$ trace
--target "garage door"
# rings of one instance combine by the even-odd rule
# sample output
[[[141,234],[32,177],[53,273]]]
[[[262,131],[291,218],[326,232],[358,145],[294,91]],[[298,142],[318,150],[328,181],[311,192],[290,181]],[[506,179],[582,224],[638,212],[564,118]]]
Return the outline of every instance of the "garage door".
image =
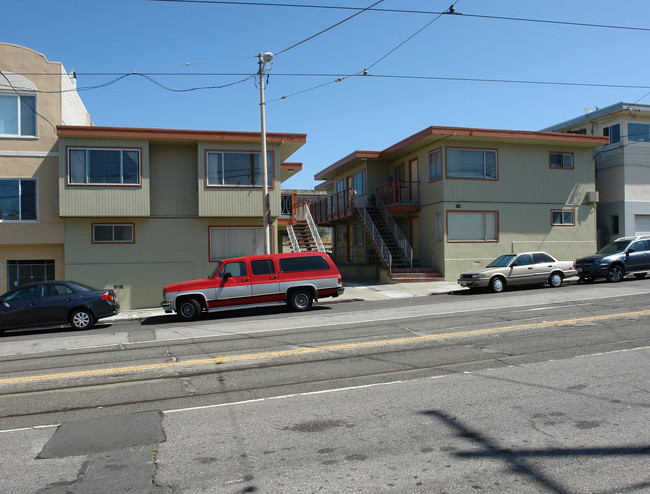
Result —
[[[650,234],[650,215],[635,215],[635,235],[646,235]]]

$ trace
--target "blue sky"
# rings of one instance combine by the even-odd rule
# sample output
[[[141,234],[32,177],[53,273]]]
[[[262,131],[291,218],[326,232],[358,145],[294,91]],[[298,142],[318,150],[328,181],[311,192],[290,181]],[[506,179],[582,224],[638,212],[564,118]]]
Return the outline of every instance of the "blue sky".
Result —
[[[313,39],[286,51],[282,51],[354,14],[351,10],[188,3],[135,0],[23,0],[5,5],[1,22],[0,41],[26,46],[78,73],[78,88],[96,86],[116,79],[118,75],[85,75],[95,73],[180,74],[150,76],[159,83],[175,90],[219,86],[245,79],[257,72],[257,53],[269,51],[275,53],[266,94],[267,131],[307,133],[307,142],[289,161],[303,162],[303,171],[283,184],[283,188],[313,188],[315,173],[355,150],[381,150],[431,125],[530,130],[537,130],[583,114],[586,108],[603,107],[621,101],[650,103],[650,65],[647,61],[650,30],[617,29],[481,18],[475,16],[495,16],[650,29],[650,3],[646,0],[544,0],[458,0],[455,4],[456,15],[442,16],[389,55],[382,58],[438,16],[429,14],[367,11]],[[227,88],[176,92],[163,89],[143,77],[130,76],[106,87],[80,93],[95,125],[106,126],[249,131],[260,131],[259,92],[254,78]],[[446,11],[453,0],[384,0],[376,8],[434,12]],[[269,0],[267,2],[366,8],[377,0]],[[383,77],[379,76],[526,81],[647,87],[645,88],[599,87]],[[338,76],[359,73],[368,68],[369,75],[334,82]],[[328,74],[320,77],[294,74]],[[304,91],[329,82],[321,88]]]

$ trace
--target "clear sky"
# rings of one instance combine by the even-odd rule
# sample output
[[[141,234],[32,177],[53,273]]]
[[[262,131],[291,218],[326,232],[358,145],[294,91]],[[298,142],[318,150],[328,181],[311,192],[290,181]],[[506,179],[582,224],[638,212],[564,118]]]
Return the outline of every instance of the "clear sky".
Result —
[[[374,7],[385,11],[366,11],[312,39],[291,47],[355,14],[358,10],[323,8],[301,8],[294,5],[367,8],[378,0],[266,0],[291,6],[234,5],[215,3],[131,0],[19,0],[5,3],[0,21],[0,41],[27,46],[77,72],[81,96],[96,126],[111,126],[246,131],[260,131],[259,92],[255,77],[258,52],[275,53],[265,94],[268,132],[307,133],[307,142],[289,161],[303,162],[303,171],[283,184],[283,188],[313,188],[314,174],[356,150],[381,150],[431,125],[508,129],[537,130],[584,114],[586,108],[604,107],[621,101],[650,103],[650,2],[646,0],[456,0],[454,16],[429,13],[447,11],[454,0],[383,0]],[[501,17],[611,26],[597,27],[494,18]],[[99,89],[83,89],[106,84],[125,74],[133,74]],[[494,81],[529,81],[544,85]],[[361,73],[368,68],[368,76],[344,77]],[[227,88],[216,87],[244,80]]]

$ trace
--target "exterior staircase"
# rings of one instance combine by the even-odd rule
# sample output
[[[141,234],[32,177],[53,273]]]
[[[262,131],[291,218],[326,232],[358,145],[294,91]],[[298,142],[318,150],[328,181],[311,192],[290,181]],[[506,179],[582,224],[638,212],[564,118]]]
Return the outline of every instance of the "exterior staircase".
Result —
[[[292,245],[292,250],[300,252],[309,251],[317,251],[317,245],[315,240],[307,223],[298,223],[287,228],[293,229],[292,230],[298,245],[297,249]]]
[[[296,220],[294,224],[287,227],[287,230],[291,244],[292,252],[298,252],[319,251],[326,252],[317,227],[311,215],[308,203],[299,205],[296,211]]]
[[[399,245],[386,222],[381,212],[375,207],[365,207],[368,213],[391,255],[392,263],[390,270],[391,277],[395,270],[410,271],[411,267],[411,263],[402,250]]]

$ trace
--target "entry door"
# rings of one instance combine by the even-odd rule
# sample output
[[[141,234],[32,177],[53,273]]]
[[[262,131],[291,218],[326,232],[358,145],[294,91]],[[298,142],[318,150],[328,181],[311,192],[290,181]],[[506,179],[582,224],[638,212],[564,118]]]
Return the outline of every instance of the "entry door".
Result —
[[[245,262],[241,261],[227,262],[222,268],[217,276],[214,297],[217,302],[209,305],[213,306],[236,305],[251,303],[252,294],[251,279]]]
[[[252,303],[260,303],[278,301],[284,299],[280,295],[280,288],[277,270],[272,258],[266,259],[257,259],[251,261],[251,279]]]

